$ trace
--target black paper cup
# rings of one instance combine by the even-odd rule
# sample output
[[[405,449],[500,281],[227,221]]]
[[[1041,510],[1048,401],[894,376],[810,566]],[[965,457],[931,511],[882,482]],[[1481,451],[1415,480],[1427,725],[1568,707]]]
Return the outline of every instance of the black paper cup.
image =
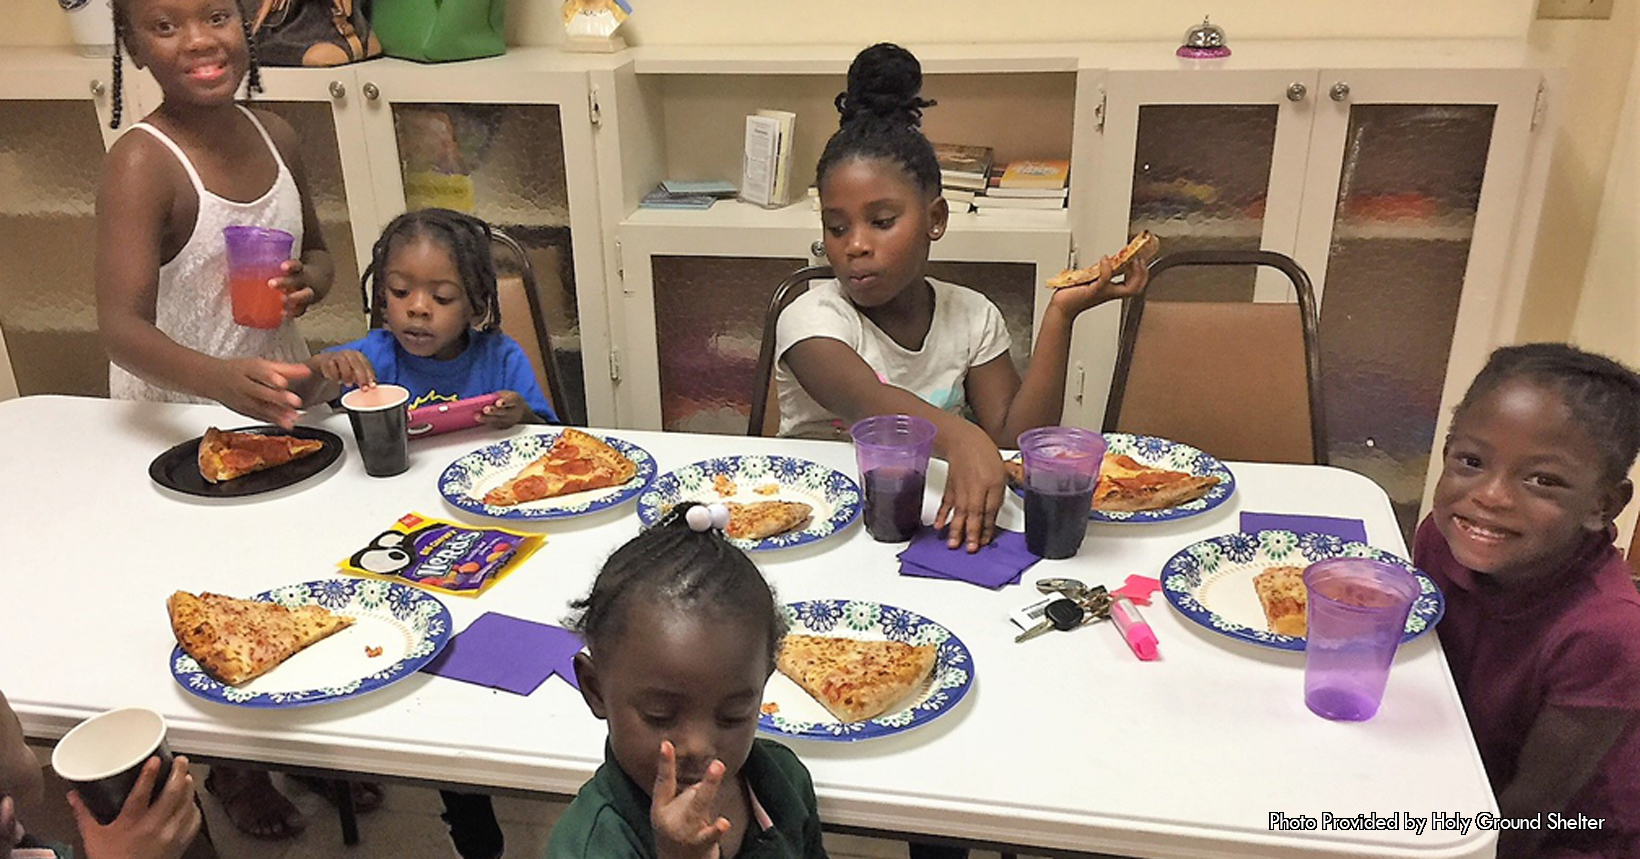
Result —
[[[165,742],[166,724],[161,714],[144,708],[125,708],[104,713],[86,720],[67,733],[57,744],[52,755],[52,768],[59,776],[70,783],[97,820],[105,826],[115,820],[136,783],[142,767],[150,757],[158,756],[162,762],[149,802],[160,795],[171,771],[172,755]]]
[[[379,384],[371,388],[351,391],[341,399],[347,411],[366,472],[373,477],[391,477],[408,470],[408,391],[398,385]]]

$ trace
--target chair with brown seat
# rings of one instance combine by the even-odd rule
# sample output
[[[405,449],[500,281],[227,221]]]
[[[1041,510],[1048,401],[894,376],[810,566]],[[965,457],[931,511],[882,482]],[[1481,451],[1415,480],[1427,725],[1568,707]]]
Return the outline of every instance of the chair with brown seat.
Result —
[[[1316,306],[1308,276],[1291,257],[1271,251],[1180,251],[1160,258],[1150,266],[1151,282],[1146,292],[1125,302],[1117,363],[1105,414],[1104,430],[1159,436],[1188,444],[1226,460],[1327,464],[1328,449],[1321,392]],[[1246,266],[1269,266],[1287,275],[1297,295],[1297,303],[1158,301],[1158,288],[1166,291],[1166,271],[1182,266]]]
[[[497,258],[498,294],[502,330],[518,342],[533,366],[538,384],[563,424],[572,422],[566,411],[568,404],[564,391],[540,297],[535,269],[522,245],[500,228],[492,228],[492,244],[511,259],[511,265],[503,265],[503,259]]]
[[[786,278],[775,290],[765,317],[760,350],[750,398],[751,410],[747,436],[774,436],[779,433],[780,411],[775,385],[776,342],[777,322],[784,309],[806,292],[813,281],[834,278],[834,273],[830,266],[810,266],[801,269]]]

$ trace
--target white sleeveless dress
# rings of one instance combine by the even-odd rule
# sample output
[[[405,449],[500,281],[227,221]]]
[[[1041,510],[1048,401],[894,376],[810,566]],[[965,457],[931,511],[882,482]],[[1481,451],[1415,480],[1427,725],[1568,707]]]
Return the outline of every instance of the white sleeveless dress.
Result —
[[[276,329],[258,329],[235,324],[232,316],[223,228],[236,224],[285,230],[295,237],[295,249],[303,245],[302,203],[294,179],[263,126],[246,108],[240,108],[257,129],[277,162],[278,173],[271,187],[258,199],[245,203],[229,200],[209,191],[182,149],[160,130],[142,121],[132,127],[149,133],[170,149],[183,165],[198,197],[198,215],[191,235],[179,253],[159,268],[155,326],[179,345],[218,358],[258,357],[276,361],[301,362],[310,356],[309,348],[289,320]],[[115,399],[207,403],[211,400],[153,385],[116,364],[110,364],[110,396]]]

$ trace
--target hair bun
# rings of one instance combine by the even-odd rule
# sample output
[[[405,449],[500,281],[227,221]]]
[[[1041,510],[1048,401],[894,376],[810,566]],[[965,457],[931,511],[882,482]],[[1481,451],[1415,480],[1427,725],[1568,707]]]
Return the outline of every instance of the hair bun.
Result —
[[[922,75],[919,61],[906,49],[892,43],[878,43],[860,52],[849,66],[846,91],[838,94],[834,102],[841,115],[840,124],[845,126],[857,121],[882,121],[900,123],[913,127],[920,126],[923,108],[935,105],[934,101],[920,98]]]

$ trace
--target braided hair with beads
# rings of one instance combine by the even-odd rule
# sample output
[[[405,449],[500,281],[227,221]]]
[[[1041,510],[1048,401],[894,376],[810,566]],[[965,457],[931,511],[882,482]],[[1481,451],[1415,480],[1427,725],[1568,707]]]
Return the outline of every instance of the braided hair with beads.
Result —
[[[880,43],[859,52],[847,72],[847,89],[836,96],[834,103],[841,115],[839,128],[827,142],[817,166],[817,185],[823,186],[828,173],[838,165],[855,158],[885,159],[898,165],[922,192],[932,196],[940,192],[940,172],[933,146],[920,130],[923,109],[936,104],[920,97],[922,74],[920,64],[913,54],[896,44]]]
[[[126,7],[132,0],[111,0],[110,6],[113,24],[113,47],[111,77],[112,84],[110,128],[116,130],[121,126],[123,115],[123,44],[129,29]],[[234,9],[240,12],[240,23],[246,41],[248,66],[246,93],[246,100],[250,101],[256,94],[263,92],[255,40],[249,19],[244,16],[236,2]]]
[[[615,551],[605,563],[587,596],[570,603],[573,614],[566,622],[567,627],[581,635],[594,655],[620,639],[625,631],[630,607],[639,603],[658,604],[684,611],[758,620],[768,632],[765,643],[771,669],[788,624],[772,590],[755,564],[714,526],[697,531],[688,523],[688,511],[698,505],[685,501]]]
[[[485,221],[460,212],[439,208],[428,208],[403,213],[390,222],[373,246],[371,260],[361,279],[366,312],[374,318],[386,305],[384,274],[391,254],[398,244],[418,238],[427,238],[436,242],[449,253],[461,277],[461,282],[473,314],[473,327],[487,331],[499,328],[501,320],[496,271],[491,249],[492,231]]]

